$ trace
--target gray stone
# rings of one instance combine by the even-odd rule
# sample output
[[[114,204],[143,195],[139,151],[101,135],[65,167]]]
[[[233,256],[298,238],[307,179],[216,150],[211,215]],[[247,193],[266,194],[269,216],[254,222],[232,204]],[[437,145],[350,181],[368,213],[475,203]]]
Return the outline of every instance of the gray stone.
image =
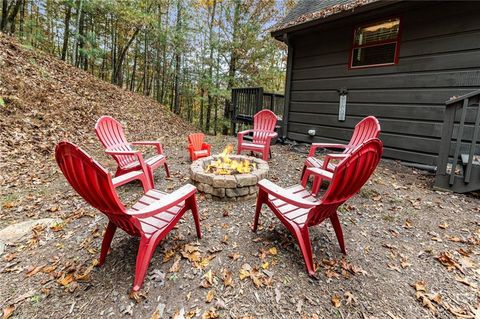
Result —
[[[213,195],[219,197],[225,197],[225,188],[213,188],[212,192],[210,193]]]
[[[236,188],[237,186],[237,181],[235,177],[236,176],[231,175],[227,175],[223,177],[225,177],[224,186],[226,188]]]
[[[213,178],[214,180],[215,175],[210,173],[198,173],[198,171],[195,175],[196,181],[206,184],[210,184],[210,186],[213,182]]]
[[[31,232],[31,230],[35,225],[39,224],[48,227],[57,223],[63,222],[59,219],[49,218],[43,218],[45,219],[30,220],[18,223],[8,226],[0,231],[0,241],[4,243],[14,243],[18,241],[23,237]]]
[[[212,186],[207,184],[199,183],[198,186],[198,190],[205,193],[210,193],[210,195],[213,191],[213,187]]]
[[[227,189],[226,190],[226,196],[229,197],[235,197],[244,196],[249,194],[249,188],[247,187],[241,187],[243,188]]]
[[[237,186],[242,187],[246,186],[255,185],[257,182],[257,176],[253,174],[238,174],[240,175],[236,175]]]
[[[249,189],[249,194],[256,194],[257,192],[257,186],[250,186]]]
[[[214,186],[212,187],[224,188],[225,186],[225,176],[221,175],[216,175],[218,176],[214,176],[212,185]]]

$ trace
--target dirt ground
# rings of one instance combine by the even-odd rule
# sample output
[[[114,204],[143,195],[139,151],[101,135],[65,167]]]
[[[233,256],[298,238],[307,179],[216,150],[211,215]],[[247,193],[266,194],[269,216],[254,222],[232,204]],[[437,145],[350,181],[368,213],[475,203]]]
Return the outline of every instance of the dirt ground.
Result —
[[[98,256],[102,232],[106,225],[106,218],[92,209],[71,190],[60,173],[56,173],[50,182],[2,194],[2,225],[29,218],[61,217],[63,222],[56,227],[36,230],[21,243],[8,247],[0,263],[0,297],[3,309],[17,299],[12,318],[62,318],[121,317],[150,318],[156,310],[165,317],[189,318],[194,316],[236,318],[424,318],[436,316],[442,318],[478,318],[480,297],[479,247],[480,239],[479,198],[474,194],[462,195],[432,191],[433,175],[384,160],[370,181],[359,194],[342,208],[340,216],[344,229],[348,255],[342,256],[329,221],[312,229],[311,235],[319,279],[310,279],[306,274],[302,257],[294,239],[266,207],[262,212],[260,229],[256,235],[251,230],[255,201],[233,202],[218,202],[199,197],[203,239],[196,240],[192,216],[187,213],[176,229],[160,244],[153,257],[139,301],[130,298],[138,241],[119,231],[113,241],[111,251],[104,266],[89,271],[89,267]],[[277,144],[273,149],[274,158],[270,162],[270,179],[283,186],[297,183],[305,154]],[[156,172],[156,184],[159,189],[169,191],[189,182],[187,151],[172,148],[167,141],[165,147],[173,177],[167,181],[162,170]],[[132,201],[141,194],[141,186],[133,184],[122,188],[121,195],[125,201]],[[228,143],[235,142],[233,138],[209,137],[216,152]],[[196,263],[188,252],[199,250],[201,261]],[[114,168],[112,161],[104,161],[110,170]],[[65,279],[69,273],[74,275],[70,282]]]
[[[343,318],[480,318],[480,250],[480,210],[478,193],[462,195],[435,191],[431,174],[384,160],[363,190],[341,208],[340,216],[343,226],[348,255],[342,256],[331,225],[327,222],[310,230],[319,280],[307,276],[299,249],[293,238],[267,208],[262,211],[261,226],[256,235],[251,230],[255,200],[234,203],[216,202],[199,196],[203,239],[196,240],[192,216],[188,212],[178,225],[158,247],[153,257],[141,295],[128,295],[132,286],[138,240],[118,231],[104,267],[93,267],[98,257],[106,218],[87,205],[68,185],[55,164],[53,153],[54,145],[64,138],[77,143],[112,172],[115,168],[113,161],[105,155],[93,133],[94,122],[103,114],[112,115],[122,121],[130,140],[159,140],[163,143],[173,177],[167,180],[162,170],[156,171],[156,187],[169,192],[189,182],[186,137],[195,128],[152,100],[120,89],[53,58],[20,45],[12,39],[0,35],[0,153],[0,229],[17,222],[50,217],[61,219],[51,227],[36,227],[20,242],[5,247],[5,252],[0,253],[0,306],[4,318]],[[306,154],[286,146],[274,145],[269,179],[283,186],[297,183]],[[138,183],[119,188],[120,197],[130,204],[142,194]],[[234,137],[209,137],[215,154],[234,141]]]

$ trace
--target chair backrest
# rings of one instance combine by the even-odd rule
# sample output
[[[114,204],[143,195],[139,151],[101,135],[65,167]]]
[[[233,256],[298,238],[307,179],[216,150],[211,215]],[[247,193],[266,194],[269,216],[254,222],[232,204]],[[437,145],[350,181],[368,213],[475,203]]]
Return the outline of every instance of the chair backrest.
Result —
[[[196,151],[201,150],[205,135],[202,133],[193,133],[195,134],[190,134],[188,137],[189,144],[192,145],[194,150]]]
[[[373,116],[368,116],[360,121],[355,127],[353,134],[350,140],[347,148],[344,153],[349,153],[359,145],[368,140],[372,138],[378,138],[381,132],[381,128],[379,122],[377,118]]]
[[[349,156],[342,160],[336,167],[333,173],[333,177],[327,190],[320,201],[320,205],[310,211],[307,223],[310,225],[315,225],[319,223],[325,218],[335,212],[338,207],[351,197],[360,191],[361,187],[366,183],[375,170],[381,158],[383,151],[383,144],[379,139],[375,138],[369,140],[358,146],[351,152]]]
[[[110,174],[98,163],[76,145],[69,142],[61,142],[56,145],[55,154],[57,163],[70,185],[91,205],[106,215],[111,221],[131,235],[138,235],[141,228],[137,220],[129,215],[125,214],[126,209],[120,200],[113,186]]]
[[[95,131],[98,138],[102,144],[106,149],[118,151],[131,151],[132,149],[125,136],[124,131],[122,125],[118,121],[113,118],[109,116],[101,116],[98,120],[95,126]],[[123,167],[137,160],[136,156],[128,155],[112,155],[112,156],[120,167]]]
[[[277,121],[277,116],[270,110],[265,109],[258,112],[254,115],[254,124],[253,143],[265,144],[266,139],[270,133],[274,132]]]

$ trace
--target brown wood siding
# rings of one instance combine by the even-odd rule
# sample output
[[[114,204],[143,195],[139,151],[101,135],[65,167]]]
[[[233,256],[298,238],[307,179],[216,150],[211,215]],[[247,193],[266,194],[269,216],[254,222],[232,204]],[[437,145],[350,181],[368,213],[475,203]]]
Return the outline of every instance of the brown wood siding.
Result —
[[[292,70],[287,75],[291,81],[287,136],[291,139],[306,142],[344,142],[348,140],[356,123],[369,114],[379,118],[382,128],[381,138],[385,146],[385,156],[406,161],[435,165],[439,148],[446,100],[453,96],[458,96],[480,88],[480,20],[477,14],[480,10],[480,2],[440,2],[434,3],[404,2],[352,17],[290,35],[295,53],[292,57]],[[356,25],[399,15],[402,21],[399,61],[398,65],[349,70],[348,65],[353,30]],[[348,88],[346,119],[344,122],[338,121],[339,88]],[[306,132],[310,129],[316,129],[316,137],[310,137]],[[465,126],[466,131],[473,131],[472,126]]]

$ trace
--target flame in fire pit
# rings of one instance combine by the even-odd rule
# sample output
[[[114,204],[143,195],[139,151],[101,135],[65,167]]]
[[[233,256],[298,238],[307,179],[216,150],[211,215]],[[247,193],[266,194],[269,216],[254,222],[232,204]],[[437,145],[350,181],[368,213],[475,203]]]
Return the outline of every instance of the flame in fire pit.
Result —
[[[233,145],[230,144],[224,149],[217,160],[213,161],[205,168],[205,172],[214,174],[219,175],[225,175],[240,174],[251,173],[252,169],[256,169],[256,163],[253,163],[248,160],[239,161],[237,160],[232,160],[229,155],[233,153]]]

